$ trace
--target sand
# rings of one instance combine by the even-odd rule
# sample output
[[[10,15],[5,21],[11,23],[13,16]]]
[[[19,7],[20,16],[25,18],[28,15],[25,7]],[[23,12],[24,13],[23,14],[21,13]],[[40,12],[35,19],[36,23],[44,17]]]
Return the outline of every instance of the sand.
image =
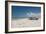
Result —
[[[32,27],[37,27],[41,26],[41,18],[40,18],[37,20],[30,20],[27,18],[23,19],[15,20],[15,19],[11,21],[11,28],[21,28]]]

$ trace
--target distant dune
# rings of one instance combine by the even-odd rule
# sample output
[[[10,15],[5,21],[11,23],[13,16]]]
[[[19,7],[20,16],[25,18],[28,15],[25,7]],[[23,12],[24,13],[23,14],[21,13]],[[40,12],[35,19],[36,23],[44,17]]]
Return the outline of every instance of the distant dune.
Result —
[[[41,18],[40,18],[37,20],[30,20],[27,18],[23,19],[15,20],[12,20],[11,25],[12,28],[17,28],[28,27],[39,27],[41,24]]]

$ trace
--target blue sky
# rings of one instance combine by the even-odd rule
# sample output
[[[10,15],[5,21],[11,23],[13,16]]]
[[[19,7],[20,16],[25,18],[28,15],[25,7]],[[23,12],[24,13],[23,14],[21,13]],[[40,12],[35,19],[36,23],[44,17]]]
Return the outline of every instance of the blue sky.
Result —
[[[41,7],[33,7],[29,6],[31,7],[27,6],[12,6],[12,17],[30,17],[26,14],[28,13],[32,13],[31,12],[36,14],[41,12]]]

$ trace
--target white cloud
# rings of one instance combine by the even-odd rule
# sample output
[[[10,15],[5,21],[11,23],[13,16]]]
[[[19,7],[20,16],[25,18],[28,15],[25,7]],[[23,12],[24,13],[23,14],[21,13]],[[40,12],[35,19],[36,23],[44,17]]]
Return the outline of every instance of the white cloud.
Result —
[[[30,17],[40,17],[41,15],[41,13],[34,13],[30,12],[32,13],[27,13],[27,16]]]

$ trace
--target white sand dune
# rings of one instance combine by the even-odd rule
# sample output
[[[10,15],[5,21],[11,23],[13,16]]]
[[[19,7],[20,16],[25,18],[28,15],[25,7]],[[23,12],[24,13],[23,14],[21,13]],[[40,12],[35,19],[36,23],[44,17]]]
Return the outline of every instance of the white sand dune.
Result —
[[[12,20],[11,25],[12,28],[16,28],[27,27],[39,27],[41,24],[41,18],[40,18],[37,20],[30,20],[27,18],[23,19],[15,20]]]

